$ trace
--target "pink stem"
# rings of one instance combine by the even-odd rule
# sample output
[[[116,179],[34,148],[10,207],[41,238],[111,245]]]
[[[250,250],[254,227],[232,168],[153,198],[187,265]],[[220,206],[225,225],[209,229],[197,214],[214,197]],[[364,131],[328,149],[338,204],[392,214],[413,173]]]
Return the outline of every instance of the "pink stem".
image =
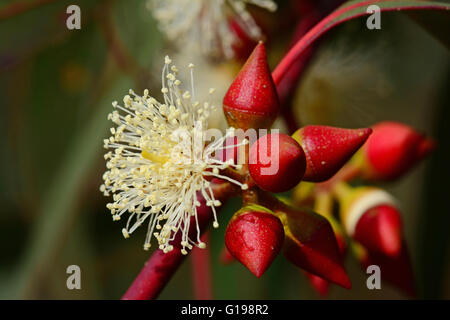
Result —
[[[192,251],[191,263],[192,269],[193,279],[194,293],[195,299],[200,300],[213,300],[212,288],[211,263],[211,259],[209,243],[209,232],[206,232],[201,238],[202,242],[206,243],[207,245],[206,249],[194,248]]]

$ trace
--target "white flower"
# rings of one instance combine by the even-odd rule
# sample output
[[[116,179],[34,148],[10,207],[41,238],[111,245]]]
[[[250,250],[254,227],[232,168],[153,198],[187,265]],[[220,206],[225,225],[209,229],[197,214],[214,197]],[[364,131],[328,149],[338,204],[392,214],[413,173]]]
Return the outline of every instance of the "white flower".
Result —
[[[170,40],[175,40],[184,46],[189,45],[196,45],[200,44],[200,48],[205,55],[220,56],[223,54],[226,58],[231,58],[233,55],[232,45],[236,39],[234,32],[230,28],[228,16],[232,15],[234,20],[249,37],[255,40],[261,40],[262,35],[260,29],[246,9],[247,4],[255,5],[266,9],[270,11],[275,11],[277,7],[275,3],[271,0],[147,0],[148,8],[152,10],[155,17],[159,23],[160,27],[166,34]]]
[[[147,235],[144,244],[144,249],[149,249],[152,235],[158,240],[159,248],[167,252],[173,249],[171,242],[179,230],[182,234],[181,241],[183,255],[194,245],[201,247],[206,245],[200,241],[197,208],[200,204],[197,194],[200,193],[206,201],[206,205],[211,207],[214,217],[213,227],[218,227],[215,207],[220,205],[220,201],[216,200],[209,182],[205,177],[211,176],[227,180],[246,189],[246,185],[220,174],[220,171],[230,166],[239,168],[240,166],[228,161],[224,162],[214,157],[215,152],[222,150],[226,138],[235,134],[231,127],[224,136],[217,139],[205,146],[205,133],[208,127],[208,117],[215,108],[206,102],[202,103],[195,101],[195,95],[193,79],[193,64],[189,65],[191,72],[191,91],[182,90],[181,82],[177,78],[178,69],[171,62],[170,58],[166,56],[162,74],[162,91],[165,103],[160,103],[145,90],[142,97],[137,95],[132,91],[123,98],[124,106],[113,103],[115,110],[107,117],[118,126],[111,128],[112,137],[104,140],[104,147],[112,150],[105,154],[108,169],[103,176],[104,182],[100,189],[106,196],[113,195],[113,202],[106,205],[112,214],[113,220],[119,220],[127,211],[129,215],[125,228],[121,231],[126,239],[144,222],[148,221]],[[188,232],[191,220],[193,215],[197,229],[197,239],[189,239]]]

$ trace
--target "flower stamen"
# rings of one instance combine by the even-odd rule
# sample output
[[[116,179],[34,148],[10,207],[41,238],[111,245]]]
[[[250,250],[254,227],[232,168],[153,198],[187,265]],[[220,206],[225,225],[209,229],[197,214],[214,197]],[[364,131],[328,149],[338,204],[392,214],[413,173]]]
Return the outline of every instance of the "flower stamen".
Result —
[[[208,127],[208,117],[213,109],[208,102],[202,103],[195,101],[193,66],[189,66],[191,74],[191,91],[182,91],[181,81],[177,79],[178,69],[173,65],[170,58],[166,56],[162,72],[162,89],[164,104],[150,96],[148,90],[144,90],[143,95],[139,96],[132,89],[123,99],[123,106],[113,101],[114,110],[108,117],[116,126],[111,129],[111,138],[103,140],[105,148],[110,150],[105,155],[107,170],[103,176],[104,183],[99,190],[106,196],[113,195],[113,202],[107,204],[114,221],[118,221],[126,212],[130,213],[125,226],[121,231],[125,239],[147,220],[148,225],[144,245],[145,250],[150,249],[153,236],[158,242],[159,248],[165,252],[173,250],[173,243],[177,232],[181,232],[181,252],[185,253],[194,246],[202,248],[206,245],[200,241],[200,228],[196,208],[201,205],[199,196],[204,198],[206,206],[210,207],[214,218],[213,226],[218,227],[216,208],[222,204],[214,196],[211,184],[206,178],[214,177],[226,180],[245,189],[246,185],[219,173],[224,169],[239,166],[231,161],[221,161],[212,156],[223,149],[242,145],[245,141],[238,144],[224,146],[225,140],[235,132],[231,129],[223,136],[206,145],[204,141]],[[189,230],[192,216],[195,221],[196,237],[195,241],[189,238]]]

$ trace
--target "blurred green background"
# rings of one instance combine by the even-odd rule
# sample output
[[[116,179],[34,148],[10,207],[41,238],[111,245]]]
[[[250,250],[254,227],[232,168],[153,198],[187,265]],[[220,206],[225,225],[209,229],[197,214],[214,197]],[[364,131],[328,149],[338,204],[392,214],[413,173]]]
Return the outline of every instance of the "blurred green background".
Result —
[[[19,1],[0,0],[0,241],[0,298],[79,299],[117,299],[123,294],[150,254],[142,250],[144,232],[138,232],[126,241],[122,238],[120,225],[113,222],[105,206],[107,201],[98,190],[104,169],[102,141],[107,137],[110,124],[106,117],[111,110],[111,102],[122,98],[129,88],[159,92],[162,56],[174,50],[159,31],[143,0]],[[431,157],[398,183],[384,186],[398,198],[402,206],[406,240],[409,245],[421,298],[450,298],[450,206],[448,202],[450,173],[449,89],[450,85],[449,50],[408,15],[401,13],[387,13],[382,16],[382,30],[368,31],[362,19],[349,22],[331,32],[322,42],[297,91],[295,109],[304,124],[316,123],[353,127],[369,126],[380,120],[400,120],[425,132],[438,140],[439,148]],[[221,228],[210,232],[214,299],[311,299],[318,298],[299,270],[280,256],[261,279],[257,279],[239,263],[225,266],[219,263],[226,223],[239,206],[239,199],[232,199],[221,212]],[[346,263],[354,288],[349,291],[333,286],[330,298],[383,299],[406,298],[399,291],[384,284],[381,291],[369,291],[365,286],[366,276],[351,256]],[[193,299],[191,263],[188,258],[162,294],[161,299]],[[75,3],[81,7],[82,30],[68,30],[65,25],[67,6]],[[66,267],[72,264],[81,266],[82,290],[66,289]],[[290,34],[284,34],[272,40],[270,47],[271,63],[275,66]],[[22,12],[14,10],[19,3],[32,4]],[[443,29],[450,30],[447,14]],[[421,18],[435,21],[426,13]]]

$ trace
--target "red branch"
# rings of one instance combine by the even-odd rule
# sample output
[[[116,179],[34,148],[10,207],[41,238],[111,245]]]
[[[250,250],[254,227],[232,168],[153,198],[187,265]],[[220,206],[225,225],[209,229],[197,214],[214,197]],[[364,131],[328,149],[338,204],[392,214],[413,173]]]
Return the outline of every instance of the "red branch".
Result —
[[[292,111],[292,101],[294,97],[295,89],[300,81],[301,77],[314,54],[316,50],[316,46],[312,46],[305,50],[302,56],[293,63],[291,67],[277,84],[277,92],[280,100],[281,108],[281,114],[285,121],[290,134],[294,133],[299,127],[295,120],[295,117]],[[294,33],[292,46],[308,32],[320,19],[319,13],[315,10],[311,10],[299,22]]]
[[[285,121],[290,134],[293,134],[300,126],[296,119],[292,106],[296,88],[300,82],[304,72],[312,59],[318,48],[317,43],[304,50],[302,54],[292,65],[281,80],[277,84],[277,92],[280,100],[281,108],[281,115]],[[330,2],[326,8],[319,9],[316,0],[305,0],[300,2],[296,2],[296,10],[300,17],[299,21],[295,29],[289,49],[295,46],[296,43],[324,17],[333,10],[344,2],[344,0],[335,0]]]
[[[387,0],[383,1],[377,0],[370,0],[356,3],[336,10],[330,14],[307,33],[298,41],[286,55],[274,70],[272,74],[274,81],[277,86],[289,72],[289,71],[295,64],[303,56],[310,46],[314,44],[318,39],[331,29],[349,20],[357,18],[368,14],[365,10],[356,12],[352,14],[347,14],[354,9],[366,7],[372,4],[380,4],[380,2],[396,2]],[[427,4],[425,1],[423,5],[412,4],[411,6],[384,7],[379,8],[382,11],[417,10],[421,9],[432,10],[442,10],[447,7],[443,5]]]
[[[213,300],[213,294],[212,289],[211,260],[210,247],[208,244],[210,243],[209,238],[209,232],[207,232],[201,237],[201,241],[207,244],[207,246],[205,249],[195,248],[192,250],[191,257],[191,261],[193,281],[194,291],[194,296],[196,300]]]
[[[122,300],[139,300],[156,299],[185,258],[185,256],[181,254],[180,250],[175,249],[170,252],[166,253],[159,249],[154,252],[141,271],[122,298]]]

